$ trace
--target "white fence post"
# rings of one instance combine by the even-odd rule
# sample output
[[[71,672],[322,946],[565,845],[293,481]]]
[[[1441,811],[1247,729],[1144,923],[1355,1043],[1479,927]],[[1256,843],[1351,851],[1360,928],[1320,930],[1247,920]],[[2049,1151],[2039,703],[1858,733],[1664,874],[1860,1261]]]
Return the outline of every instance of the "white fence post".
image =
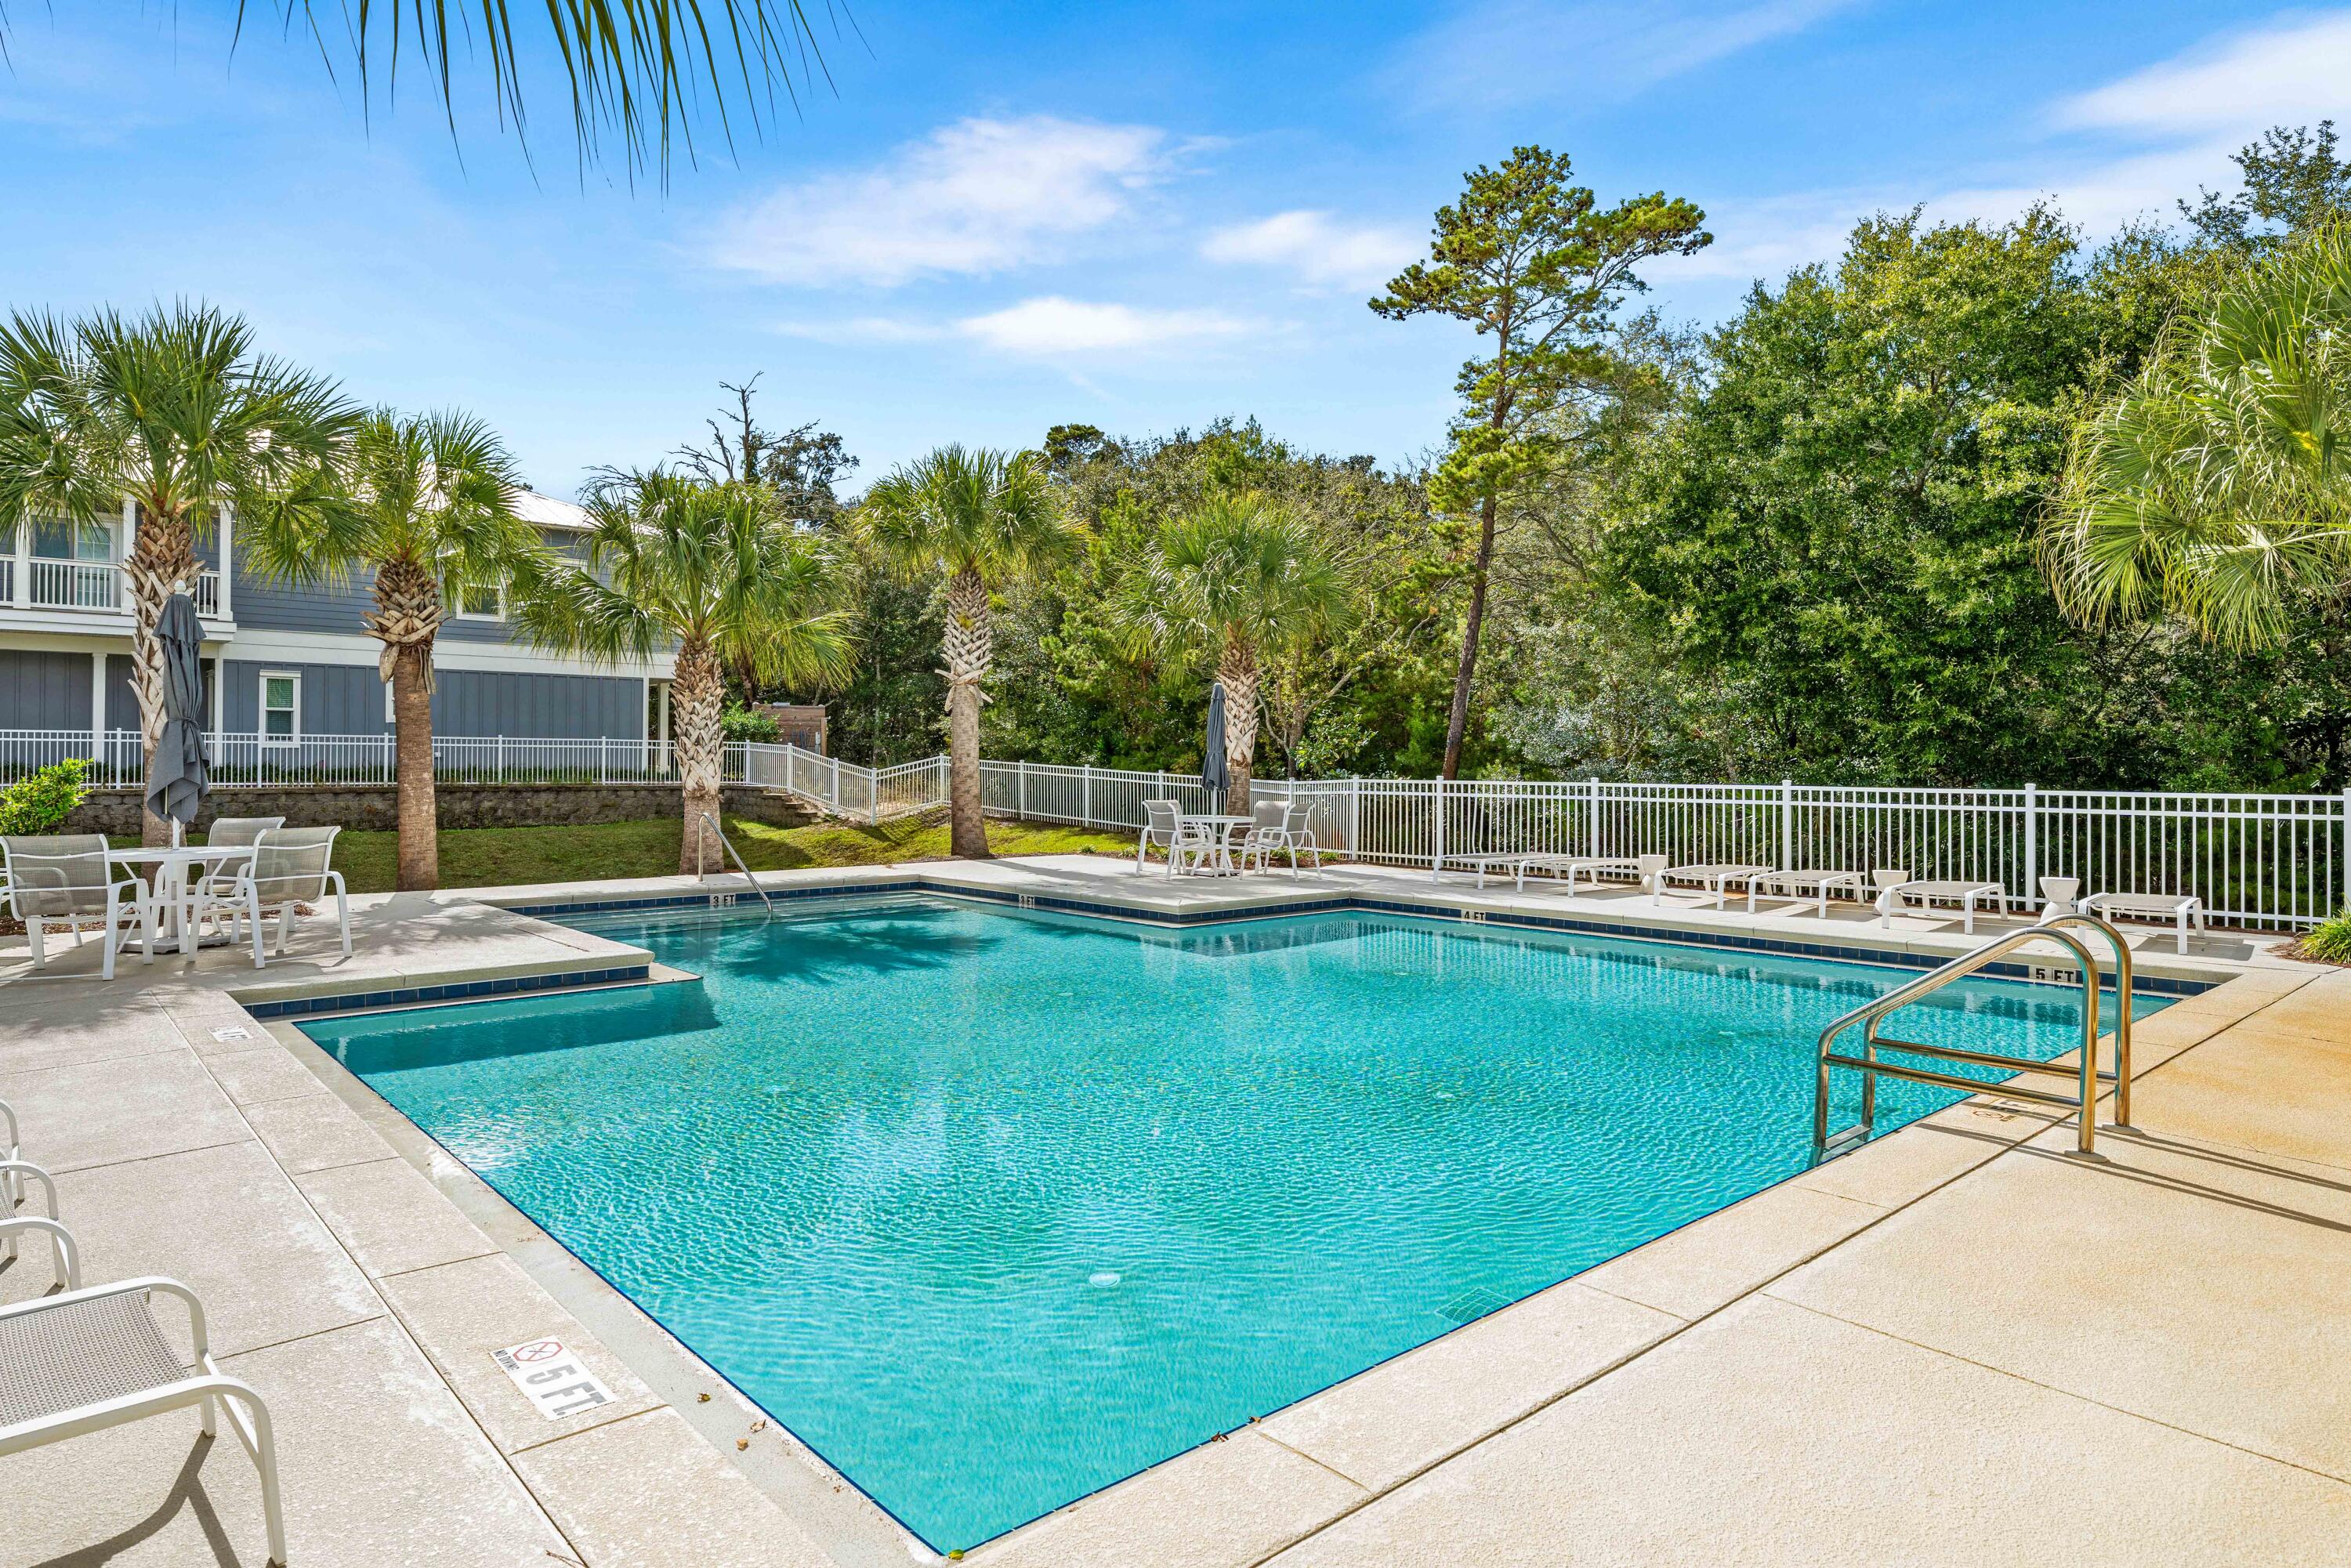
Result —
[[[1090,764],[1081,764],[1081,819],[1085,826],[1093,826],[1092,800],[1092,770]]]
[[[2351,911],[2351,787],[2346,787],[2343,792],[2342,850],[2341,872],[2342,888],[2340,908]],[[2322,906],[2318,912],[2324,918],[2325,912]]]
[[[1347,849],[1351,857],[1360,857],[1363,776],[1356,775],[1350,778],[1350,800]]]
[[[507,781],[506,747],[506,737],[501,733],[496,739],[494,772],[492,781],[502,784]]]
[[[1601,782],[1594,775],[1588,779],[1589,820],[1586,853],[1595,858],[1606,854],[1602,840]]]
[[[831,805],[836,814],[840,814],[841,810],[841,768],[840,760],[836,755],[831,758]]]
[[[1016,819],[1026,821],[1028,814],[1026,803],[1028,771],[1025,759],[1016,760]]]
[[[2023,788],[2022,805],[2022,887],[2025,907],[2032,908],[2039,904],[2037,823],[2037,785],[2029,781]]]
[[[1432,875],[1433,880],[1441,875],[1445,846],[1445,781],[1441,775],[1433,780],[1433,814]]]
[[[1792,779],[1782,779],[1782,794],[1779,862],[1782,870],[1794,870],[1793,842],[1794,839],[1794,789]]]

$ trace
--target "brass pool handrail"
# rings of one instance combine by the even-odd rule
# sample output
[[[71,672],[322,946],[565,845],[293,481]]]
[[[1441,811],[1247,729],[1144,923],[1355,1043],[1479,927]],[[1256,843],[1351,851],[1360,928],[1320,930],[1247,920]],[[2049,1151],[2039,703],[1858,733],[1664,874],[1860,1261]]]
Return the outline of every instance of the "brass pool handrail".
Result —
[[[1874,1129],[1876,1081],[1881,1074],[1980,1094],[1985,1092],[2079,1111],[2078,1152],[2094,1153],[2095,1097],[2100,1081],[2116,1085],[2116,1126],[2130,1125],[2132,961],[2126,944],[2113,925],[2090,915],[2068,914],[2025,930],[2009,933],[1836,1019],[1819,1036],[1813,1124],[1813,1157],[1816,1162],[1866,1138]],[[2067,1068],[2025,1058],[1880,1036],[1877,1026],[1890,1014],[2045,936],[2076,955],[2084,994],[2083,1040],[2077,1063]],[[2008,1084],[1996,1085],[1930,1069],[1878,1060],[1879,1046],[1910,1054],[2020,1071],[2079,1077],[2077,1096]],[[2118,1008],[2115,1036],[2116,1071],[2097,1071],[2099,968],[2086,943],[2062,928],[2085,925],[2104,936],[2114,950]],[[1832,1134],[1828,1125],[1832,1070],[1842,1066],[1864,1074],[1861,1120]],[[1864,1026],[1863,1055],[1856,1057],[1837,1052],[1835,1040],[1857,1022]]]

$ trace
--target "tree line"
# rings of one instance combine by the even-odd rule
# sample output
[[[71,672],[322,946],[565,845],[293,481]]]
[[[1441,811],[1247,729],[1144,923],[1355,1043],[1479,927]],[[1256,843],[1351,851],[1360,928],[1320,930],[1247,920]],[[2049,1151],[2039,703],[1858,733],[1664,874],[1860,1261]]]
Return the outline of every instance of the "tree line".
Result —
[[[1657,193],[1603,204],[1557,153],[1521,147],[1437,214],[1430,251],[1369,303],[1382,317],[1445,316],[1473,334],[1443,448],[1401,468],[1301,452],[1247,420],[1144,439],[1063,423],[1020,453],[944,446],[843,498],[857,460],[815,420],[778,433],[758,423],[755,377],[726,388],[733,404],[663,463],[594,477],[585,538],[559,549],[515,514],[522,480],[496,434],[470,415],[363,408],[328,379],[259,353],[241,319],[201,304],[65,319],[19,311],[0,330],[0,517],[99,517],[133,500],[134,680],[149,747],[162,724],[155,617],[197,567],[197,538],[233,508],[249,569],[287,582],[371,581],[364,618],[393,695],[404,888],[434,882],[430,716],[434,633],[468,595],[499,592],[523,637],[596,659],[670,653],[688,871],[716,857],[691,827],[716,810],[730,703],[779,696],[824,702],[842,757],[880,765],[949,748],[956,852],[983,855],[978,756],[1196,771],[1209,682],[1226,685],[1233,809],[1244,809],[1260,751],[1284,774],[1510,775],[2220,789],[2342,788],[2351,750],[2351,499],[2337,412],[2351,388],[2351,173],[2327,125],[2273,131],[2238,154],[2243,191],[2181,201],[2179,225],[2142,224],[2092,247],[2049,206],[1998,225],[1882,214],[1855,225],[1839,257],[1756,286],[1729,321],[1697,330],[1635,309],[1648,265],[1710,243],[1696,206]]]

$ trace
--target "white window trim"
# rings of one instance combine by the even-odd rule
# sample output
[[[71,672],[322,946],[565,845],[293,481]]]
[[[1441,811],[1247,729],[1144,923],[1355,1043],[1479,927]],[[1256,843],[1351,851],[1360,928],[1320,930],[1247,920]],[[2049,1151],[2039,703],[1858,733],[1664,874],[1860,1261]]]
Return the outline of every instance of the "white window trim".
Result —
[[[256,731],[259,744],[266,747],[284,747],[299,746],[302,738],[301,712],[301,674],[299,671],[265,669],[259,673],[257,685]],[[281,737],[268,734],[267,719],[270,710],[267,701],[269,684],[273,679],[290,682],[292,689],[292,727],[290,736]]]
[[[493,591],[497,608],[495,612],[487,613],[465,611],[463,607],[465,601],[463,593],[455,595],[458,607],[452,617],[456,620],[488,623],[503,623],[507,619],[507,602],[504,584],[495,585]]]

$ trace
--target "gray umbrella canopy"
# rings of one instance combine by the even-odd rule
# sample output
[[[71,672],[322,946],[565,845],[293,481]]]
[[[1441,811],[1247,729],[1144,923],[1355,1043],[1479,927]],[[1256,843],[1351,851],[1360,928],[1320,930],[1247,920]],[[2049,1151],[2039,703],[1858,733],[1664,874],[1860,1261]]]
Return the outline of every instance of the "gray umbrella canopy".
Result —
[[[1219,809],[1230,784],[1227,755],[1227,698],[1225,687],[1218,682],[1212,685],[1208,706],[1201,779],[1204,787],[1210,794],[1212,806]]]
[[[201,657],[202,628],[191,599],[182,591],[168,599],[159,617],[155,633],[162,654],[164,677],[163,726],[147,772],[145,800],[147,810],[182,828],[193,823],[209,782],[200,721],[204,704]]]

